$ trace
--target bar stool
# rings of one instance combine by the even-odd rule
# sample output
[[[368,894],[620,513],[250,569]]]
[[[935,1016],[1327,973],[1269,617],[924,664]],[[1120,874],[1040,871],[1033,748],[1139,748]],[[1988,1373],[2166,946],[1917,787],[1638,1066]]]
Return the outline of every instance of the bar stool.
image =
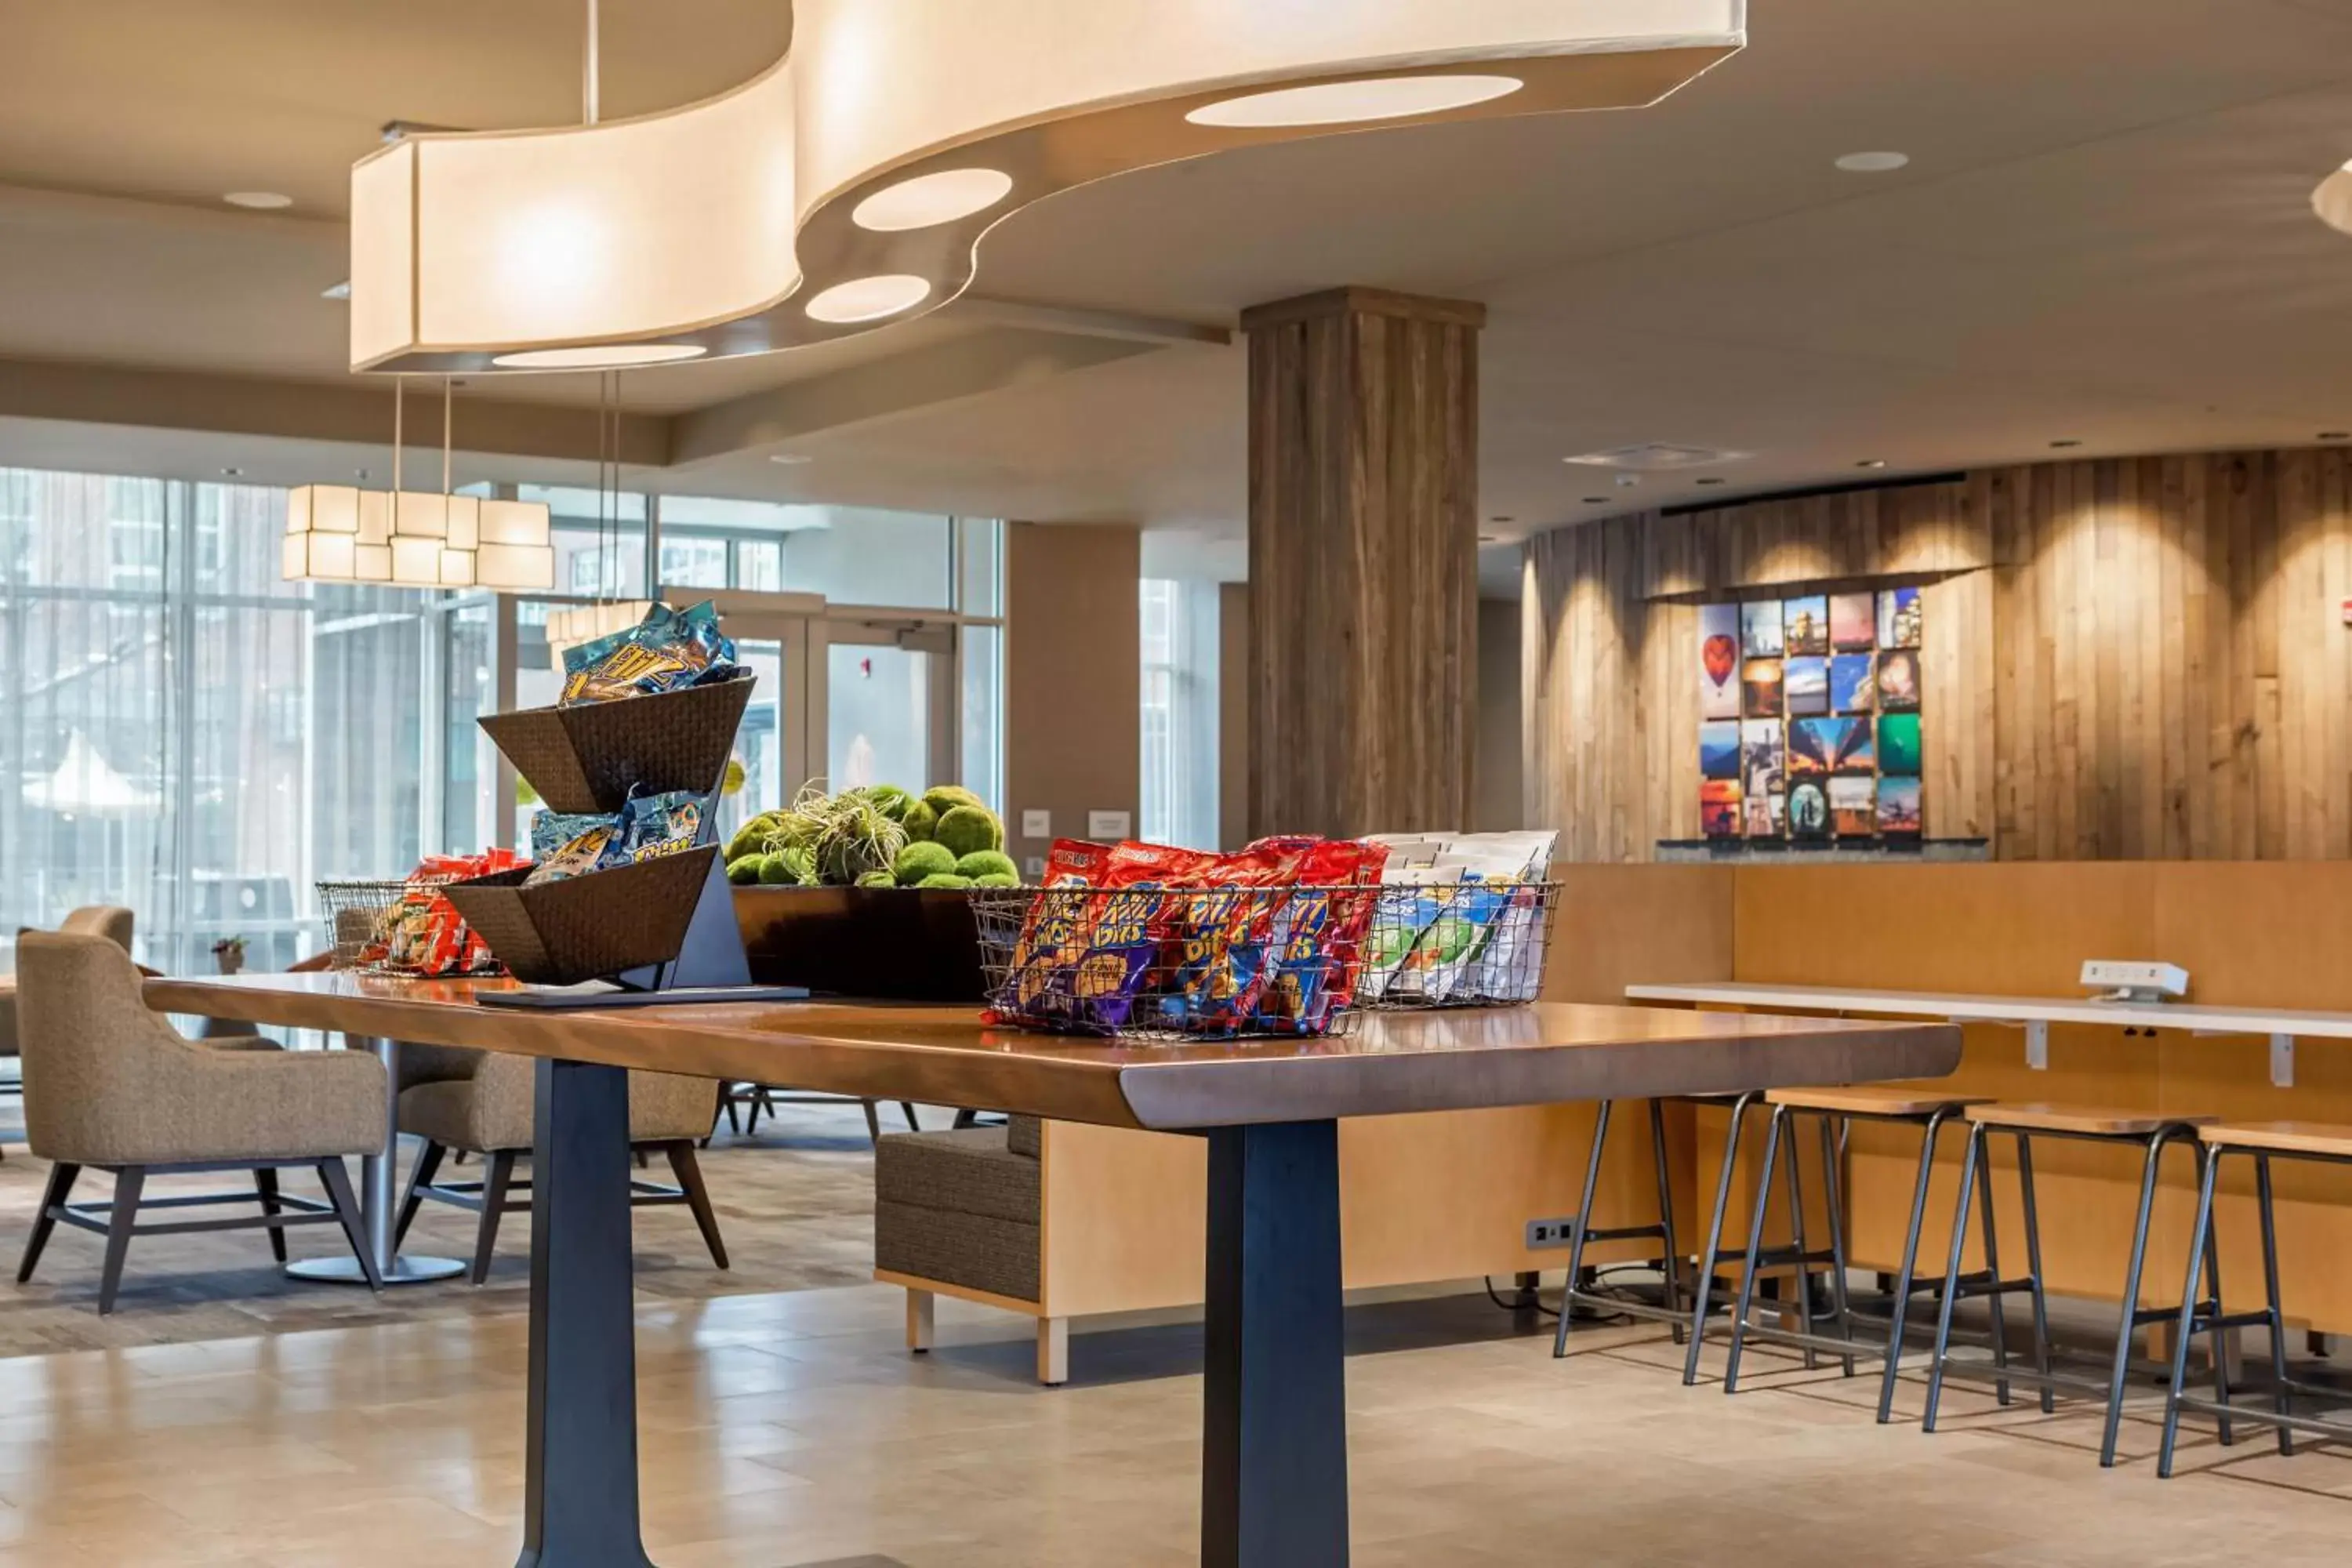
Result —
[[[2224,1157],[2243,1154],[2253,1159],[2265,1284],[2264,1310],[2230,1314],[2222,1312],[2218,1278],[2213,1280],[2213,1301],[2197,1303],[2192,1289],[2186,1289],[2174,1348],[2158,1470],[2159,1478],[2171,1476],[2181,1410],[2191,1409],[2215,1415],[2221,1442],[2230,1445],[2233,1418],[2275,1427],[2281,1454],[2293,1455],[2294,1432],[2301,1431],[2338,1441],[2352,1442],[2352,1423],[2293,1414],[2293,1394],[2341,1400],[2341,1393],[2290,1382],[2287,1370],[2271,1165],[2273,1159],[2352,1165],[2352,1127],[2291,1121],[2210,1124],[2198,1130],[2205,1155],[2186,1282],[2192,1288],[2209,1250],[2217,1248],[2212,1215],[2219,1172]],[[2254,1325],[2267,1329],[2273,1382],[2272,1410],[2231,1405],[2225,1376],[2227,1354],[2219,1331]],[[2216,1373],[2216,1398],[2210,1402],[2184,1394],[2189,1342],[2198,1333],[2216,1334],[2211,1349]]]
[[[1657,1098],[1646,1101],[1652,1135],[1658,1218],[1650,1224],[1594,1229],[1590,1225],[1615,1101],[1600,1100],[1568,1263],[1568,1279],[1555,1340],[1555,1358],[1565,1356],[1574,1310],[1583,1304],[1622,1316],[1670,1324],[1677,1345],[1697,1333],[1706,1315],[1706,1283],[1720,1257],[1720,1237],[1742,1121],[1759,1093],[1706,1093]],[[1697,1309],[1688,1315],[1683,1310],[1680,1272],[1685,1260],[1675,1232],[1671,1175],[1664,1134],[1664,1106],[1669,1102],[1730,1106],[1729,1133],[1706,1249],[1699,1262]],[[1579,1288],[1587,1242],[1655,1239],[1662,1245],[1663,1306],[1619,1300]],[[1696,1375],[1696,1347],[1686,1368],[1686,1384]]]
[[[2018,1381],[2038,1388],[2042,1411],[2053,1412],[2056,1389],[2104,1394],[2106,1406],[2100,1457],[2103,1468],[2114,1466],[2134,1336],[2140,1328],[2175,1317],[2179,1309],[2139,1307],[2150,1221],[2165,1150],[2179,1142],[2194,1143],[2200,1127],[2218,1118],[2030,1103],[1998,1103],[1971,1105],[1965,1112],[1970,1126],[1936,1331],[1922,1430],[1935,1432],[1945,1376],[1954,1367],[1969,1370],[1951,1356],[1949,1342],[1954,1305],[1964,1297],[1986,1297],[1993,1302],[1996,1362],[2004,1405],[2008,1384]],[[2037,1137],[2137,1147],[2144,1152],[2139,1195],[2109,1373],[2104,1383],[2053,1372],[2032,1146]],[[2001,1280],[1994,1268],[1994,1224],[1990,1153],[1990,1136],[1997,1131],[2015,1138],[2028,1268],[2022,1280]],[[2034,1366],[2031,1373],[2007,1368],[2000,1308],[2002,1296],[2021,1290],[2031,1296]],[[1970,1210],[1981,1192],[1989,1273],[1963,1280],[1959,1274]],[[2220,1287],[2216,1272],[2210,1285],[2217,1300]],[[2198,1149],[2200,1168],[2207,1157]]]
[[[1773,1107],[1733,1323],[1724,1392],[1735,1394],[1745,1345],[1751,1338],[1800,1347],[1810,1370],[1823,1351],[1837,1356],[1850,1377],[1861,1358],[1876,1358],[1885,1363],[1876,1419],[1889,1422],[1911,1295],[1940,1288],[1940,1281],[1917,1279],[1916,1259],[1938,1138],[1945,1124],[1969,1106],[1988,1102],[1991,1097],[1961,1095],[1941,1089],[1865,1086],[1771,1090],[1764,1097]],[[1902,1258],[1892,1291],[1892,1314],[1885,1342],[1878,1345],[1856,1340],[1845,1287],[1845,1242],[1837,1156],[1841,1137],[1832,1125],[1871,1121],[1916,1127],[1921,1131],[1921,1147]],[[1793,1121],[1801,1115],[1816,1118],[1827,1181],[1831,1247],[1816,1250],[1808,1244],[1801,1178],[1793,1140]],[[1754,1291],[1760,1269],[1792,1266],[1797,1268],[1802,1330],[1759,1324],[1750,1319]],[[1767,1249],[1761,1244],[1784,1142],[1790,1143],[1786,1184],[1792,1221],[1792,1246]],[[1815,1333],[1811,1270],[1819,1264],[1831,1271],[1834,1335]]]

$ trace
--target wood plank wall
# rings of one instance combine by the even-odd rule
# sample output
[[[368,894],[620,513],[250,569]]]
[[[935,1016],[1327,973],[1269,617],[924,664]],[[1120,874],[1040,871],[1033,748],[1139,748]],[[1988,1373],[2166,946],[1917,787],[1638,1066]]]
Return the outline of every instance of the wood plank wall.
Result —
[[[1920,582],[1927,593],[1923,705],[1930,835],[1988,837],[2002,859],[2352,859],[2352,637],[2339,608],[2352,595],[2352,452],[2332,448],[2081,461],[1984,470],[1948,482],[1734,506],[1669,518],[1645,513],[1537,536],[1523,616],[1527,797],[1538,821],[1561,827],[1564,856],[1596,860],[1650,858],[1657,839],[1696,837],[1696,604],[1790,589]]]

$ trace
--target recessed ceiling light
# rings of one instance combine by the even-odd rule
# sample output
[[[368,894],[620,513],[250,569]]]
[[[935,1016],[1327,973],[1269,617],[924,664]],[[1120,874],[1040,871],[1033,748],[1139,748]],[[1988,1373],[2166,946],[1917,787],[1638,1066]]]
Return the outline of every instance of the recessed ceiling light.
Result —
[[[260,210],[272,210],[287,208],[293,205],[292,197],[280,193],[266,191],[236,191],[226,194],[223,198],[227,204],[243,208]]]
[[[939,172],[902,181],[864,199],[853,209],[852,219],[858,226],[875,232],[898,232],[925,228],[970,216],[997,205],[1013,190],[1012,176],[992,168],[971,168]]]
[[[1727,482],[1721,476],[1703,476],[1696,479],[1694,482],[1699,486],[1719,486]]]
[[[813,459],[810,455],[798,453],[771,454],[769,460],[772,463],[789,466],[796,466],[810,463]]]
[[[1515,516],[1496,515],[1490,517],[1490,522],[1496,524],[1509,524],[1516,521]]]
[[[321,298],[328,300],[347,301],[351,298],[352,290],[351,281],[347,279],[332,285],[321,291]]]
[[[1864,459],[1857,462],[1855,466],[1860,468],[1868,469],[1883,469],[1887,466],[1885,459]]]
[[[2341,441],[2352,439],[2352,432],[2339,431],[2324,431],[2317,434],[2317,438],[2323,441]]]
[[[1248,129],[1324,125],[1406,118],[1461,109],[1499,99],[1520,89],[1524,82],[1509,76],[1465,74],[1409,76],[1328,83],[1251,94],[1202,106],[1185,116],[1190,122],[1205,126]]]
[[[240,468],[233,467],[225,467],[220,470],[224,478],[236,479],[242,476],[243,471]]]
[[[1906,167],[1910,161],[1908,154],[1891,151],[1867,151],[1846,153],[1834,159],[1834,166],[1842,172],[1868,174],[1892,172]]]
[[[809,300],[804,311],[812,320],[836,324],[846,324],[882,319],[910,309],[929,297],[933,288],[928,279],[915,275],[887,274],[856,279],[829,288]]]
[[[563,370],[618,368],[680,362],[698,357],[707,353],[706,345],[680,343],[623,343],[523,351],[494,356],[493,364],[508,369]]]
[[[1477,536],[1478,543],[1483,544],[1494,544],[1501,542],[1499,535],[1482,533]]]
[[[1664,442],[1648,442],[1566,457],[1564,462],[1581,466],[1645,471],[1668,471],[1716,465],[1748,458],[1748,453]]]
[[[1598,505],[1606,504],[1608,498],[1596,496],[1583,498],[1585,505]]]
[[[2050,447],[2054,449],[2068,449],[2081,447],[2084,443],[2078,438],[2062,438],[2053,440],[2049,443]]]

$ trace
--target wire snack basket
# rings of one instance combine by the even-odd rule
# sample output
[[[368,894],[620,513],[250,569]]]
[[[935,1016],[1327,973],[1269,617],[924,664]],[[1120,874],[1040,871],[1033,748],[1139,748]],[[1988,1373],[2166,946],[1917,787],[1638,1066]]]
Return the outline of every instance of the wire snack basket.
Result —
[[[974,889],[971,897],[989,1005],[997,1022],[1050,1032],[1164,1041],[1326,1036],[1352,1027],[1354,996],[1378,887],[1174,887]]]
[[[337,971],[407,975],[472,972],[495,968],[495,963],[457,917],[439,889],[457,877],[427,874],[406,879],[321,880],[314,884],[331,940],[331,967]]]
[[[1495,882],[1465,880],[1423,884],[1383,885],[1364,947],[1364,973],[1358,999],[1361,1006],[1392,1010],[1527,1005],[1540,996],[1560,888],[1556,882]]]

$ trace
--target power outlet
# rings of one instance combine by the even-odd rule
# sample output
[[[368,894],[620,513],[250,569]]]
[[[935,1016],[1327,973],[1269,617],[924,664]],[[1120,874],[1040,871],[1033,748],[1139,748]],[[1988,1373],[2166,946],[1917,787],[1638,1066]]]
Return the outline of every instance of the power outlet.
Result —
[[[1525,1229],[1525,1246],[1530,1249],[1562,1248],[1572,1246],[1578,1218],[1572,1215],[1528,1220]]]

